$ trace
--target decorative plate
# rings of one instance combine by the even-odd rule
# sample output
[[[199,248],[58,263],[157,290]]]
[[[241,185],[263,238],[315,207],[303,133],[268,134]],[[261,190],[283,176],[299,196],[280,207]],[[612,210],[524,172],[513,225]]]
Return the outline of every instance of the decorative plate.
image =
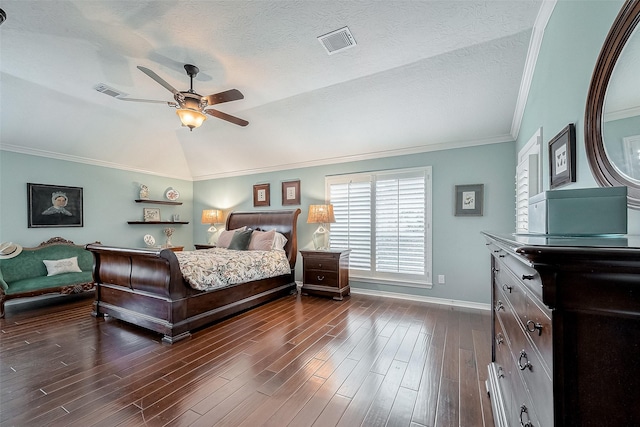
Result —
[[[154,246],[156,242],[154,237],[152,235],[148,234],[144,236],[144,241],[146,245],[150,247]]]
[[[168,189],[165,195],[168,200],[173,201],[177,200],[179,197],[180,196],[178,191],[174,189],[170,188],[171,189]]]

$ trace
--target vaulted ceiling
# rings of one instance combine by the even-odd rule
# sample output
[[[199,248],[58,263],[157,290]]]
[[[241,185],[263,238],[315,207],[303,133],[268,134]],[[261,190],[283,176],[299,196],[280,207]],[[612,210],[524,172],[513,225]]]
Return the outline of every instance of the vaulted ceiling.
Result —
[[[299,1],[82,0],[64,1],[34,0],[3,0],[0,6],[8,16],[0,28],[0,145],[2,149],[187,179],[197,180],[461,146],[513,140],[526,93],[527,67],[536,59],[529,49],[539,12],[552,3],[544,0],[388,1],[303,0]],[[164,104],[124,102],[93,89],[102,83],[133,98],[172,101],[172,94],[136,68],[140,65],[151,69],[179,91],[190,89],[183,64],[196,64],[201,71],[194,81],[194,90],[204,96],[236,87],[246,98],[216,106],[221,111],[250,121],[246,128],[212,117],[192,132],[181,126],[174,109]],[[330,56],[316,37],[347,26],[358,45]]]

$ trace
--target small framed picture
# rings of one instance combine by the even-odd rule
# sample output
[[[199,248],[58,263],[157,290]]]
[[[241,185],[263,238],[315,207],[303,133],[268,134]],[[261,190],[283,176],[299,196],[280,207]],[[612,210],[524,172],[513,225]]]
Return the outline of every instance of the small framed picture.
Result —
[[[282,183],[282,205],[300,205],[300,179],[295,181],[288,181]]]
[[[569,124],[549,142],[549,160],[550,182],[550,188],[554,189],[572,182],[576,182],[576,137],[574,124]]]
[[[152,222],[161,221],[160,210],[159,208],[143,208],[143,214],[144,222]]]
[[[28,217],[28,228],[63,227],[83,227],[83,189],[80,187],[74,187],[27,183]]]
[[[258,184],[253,186],[253,201],[254,207],[270,206],[270,184]]]
[[[484,184],[475,184],[471,185],[455,185],[455,216],[483,216],[483,202]]]

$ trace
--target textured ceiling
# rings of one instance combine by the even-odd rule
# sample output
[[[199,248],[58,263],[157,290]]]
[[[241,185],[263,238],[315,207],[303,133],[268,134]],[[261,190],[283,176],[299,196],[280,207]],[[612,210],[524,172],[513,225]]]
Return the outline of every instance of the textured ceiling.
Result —
[[[195,180],[358,159],[509,140],[532,33],[543,0],[479,1],[133,1],[23,1],[3,0],[0,6],[7,12],[7,20],[0,28],[0,142],[4,149]],[[182,67],[189,62],[201,69],[193,87],[202,96],[237,87],[246,99],[218,105],[220,110],[250,121],[244,128],[211,117],[193,133],[182,127],[174,109],[162,104],[123,102],[92,89],[100,82],[136,98],[172,101],[172,94],[137,69],[138,64],[151,69],[179,90],[189,89],[189,79]],[[333,55],[328,55],[316,37],[348,25],[358,46]]]

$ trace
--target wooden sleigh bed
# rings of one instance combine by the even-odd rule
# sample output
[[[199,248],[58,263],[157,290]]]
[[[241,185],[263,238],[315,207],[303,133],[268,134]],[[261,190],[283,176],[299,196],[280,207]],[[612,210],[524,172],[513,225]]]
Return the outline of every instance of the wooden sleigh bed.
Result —
[[[190,336],[190,331],[269,301],[291,293],[295,288],[294,272],[297,254],[297,219],[301,209],[284,211],[238,212],[230,213],[225,228],[231,230],[245,226],[254,230],[275,230],[288,238],[284,248],[291,270],[288,274],[207,291],[193,289],[183,277],[176,254],[171,249],[138,249],[114,247],[91,243],[85,247],[95,255],[93,273],[96,286],[96,296],[92,314],[97,317],[108,316],[163,334],[162,342],[172,343]]]

